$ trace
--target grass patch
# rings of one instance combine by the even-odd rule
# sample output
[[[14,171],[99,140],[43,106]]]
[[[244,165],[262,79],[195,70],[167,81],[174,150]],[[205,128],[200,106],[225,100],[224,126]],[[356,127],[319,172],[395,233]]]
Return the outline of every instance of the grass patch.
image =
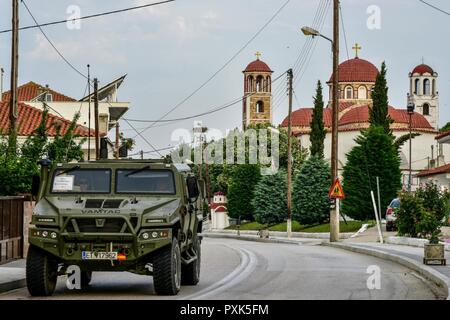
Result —
[[[301,225],[296,221],[292,221],[292,232],[300,232],[319,233],[330,232],[330,228],[329,223],[322,224],[318,225]],[[340,225],[340,233],[355,232],[359,230],[362,226],[362,225],[367,223],[370,226],[376,225],[374,221],[348,221],[347,224],[341,220]],[[247,222],[240,225],[240,230],[259,230],[264,228],[267,226],[254,222]],[[270,231],[286,231],[288,223],[284,222],[270,227],[269,228]],[[226,228],[229,230],[237,230],[237,226],[233,225]]]

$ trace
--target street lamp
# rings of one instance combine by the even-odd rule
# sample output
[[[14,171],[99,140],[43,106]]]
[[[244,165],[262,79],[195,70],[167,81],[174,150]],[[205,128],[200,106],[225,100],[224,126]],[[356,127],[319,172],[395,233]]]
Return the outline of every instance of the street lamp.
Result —
[[[408,191],[411,192],[412,178],[412,116],[414,113],[415,106],[411,99],[409,93],[408,96],[407,112],[409,116],[409,172]]]
[[[310,27],[304,27],[300,29],[304,35],[313,37],[318,36],[330,41],[332,45],[333,59],[333,76],[332,83],[333,81],[332,102],[332,121],[331,166],[331,185],[338,177],[338,141],[339,99],[339,51],[339,1],[334,0],[333,29],[333,40],[323,35],[317,30]],[[335,199],[336,203],[335,208],[330,209],[330,242],[334,242],[339,241],[339,199]]]
[[[305,26],[301,28],[301,32],[302,31],[304,35],[308,36],[312,36],[313,38],[316,36],[322,37],[323,38],[329,41],[333,44],[333,40],[323,35],[318,31],[310,27]]]

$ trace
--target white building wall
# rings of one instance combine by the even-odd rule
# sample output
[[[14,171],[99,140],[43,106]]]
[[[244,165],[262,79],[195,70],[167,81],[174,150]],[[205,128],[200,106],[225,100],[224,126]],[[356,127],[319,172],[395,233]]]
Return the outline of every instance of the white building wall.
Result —
[[[414,174],[420,170],[428,169],[428,160],[431,159],[431,146],[434,146],[434,157],[436,160],[438,153],[438,146],[435,139],[436,133],[425,133],[421,132],[421,135],[412,140],[412,170]],[[342,175],[342,171],[347,161],[347,155],[355,145],[355,139],[360,135],[360,131],[344,131],[339,132],[338,141],[338,149],[339,171]],[[409,171],[409,140],[402,147],[400,151],[401,165],[401,169],[406,175],[406,171]],[[331,133],[327,133],[324,143],[324,152],[325,160],[331,163]],[[450,144],[442,144],[443,154],[443,161],[441,160],[437,165],[443,165],[450,162]],[[309,150],[311,144],[307,133],[299,137],[301,145]],[[393,133],[397,138],[409,132],[406,131],[398,131]]]
[[[450,173],[440,173],[442,174],[437,174],[432,176],[426,177],[422,177],[419,179],[421,184],[424,184],[428,182],[432,182],[438,185],[441,189],[442,190],[446,189],[450,189]]]

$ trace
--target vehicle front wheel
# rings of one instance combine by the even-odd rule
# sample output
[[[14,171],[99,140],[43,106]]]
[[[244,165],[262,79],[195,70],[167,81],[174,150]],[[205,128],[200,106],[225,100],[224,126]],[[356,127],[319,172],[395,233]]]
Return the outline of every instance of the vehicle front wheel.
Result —
[[[29,293],[33,296],[48,296],[52,295],[56,287],[58,266],[57,261],[51,258],[49,255],[33,246],[30,246],[27,256],[26,267],[26,282]]]
[[[177,239],[173,237],[172,244],[161,249],[155,256],[153,260],[153,279],[155,292],[159,295],[175,295],[179,292],[181,285],[181,259],[180,248]]]
[[[187,265],[182,265],[182,271],[181,275],[182,277],[182,284],[185,285],[197,285],[200,279],[201,254],[201,245],[198,236],[196,236],[194,241],[193,248],[196,253],[197,257],[197,259]]]

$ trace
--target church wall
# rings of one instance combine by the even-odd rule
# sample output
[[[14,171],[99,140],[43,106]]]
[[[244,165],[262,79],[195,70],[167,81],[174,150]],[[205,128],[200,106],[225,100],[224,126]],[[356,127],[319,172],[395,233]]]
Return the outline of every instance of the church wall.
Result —
[[[421,135],[412,140],[412,169],[414,173],[428,168],[428,157],[431,157],[431,146],[434,145],[434,158],[437,158],[438,149],[435,137],[435,133],[421,133]],[[354,140],[360,135],[360,131],[344,131],[339,132],[338,143],[338,148],[339,170],[341,175],[347,160],[347,155],[355,145]],[[409,170],[409,142],[406,142],[400,150],[401,166],[401,170],[405,172]],[[327,133],[324,143],[324,154],[325,158],[329,163],[331,160],[331,133]],[[450,163],[450,144],[443,144],[442,147],[444,158],[444,164],[441,159],[439,165]],[[299,137],[302,147],[310,149],[310,145],[309,134],[304,134]],[[397,138],[409,132],[407,131],[398,131],[393,133]]]

